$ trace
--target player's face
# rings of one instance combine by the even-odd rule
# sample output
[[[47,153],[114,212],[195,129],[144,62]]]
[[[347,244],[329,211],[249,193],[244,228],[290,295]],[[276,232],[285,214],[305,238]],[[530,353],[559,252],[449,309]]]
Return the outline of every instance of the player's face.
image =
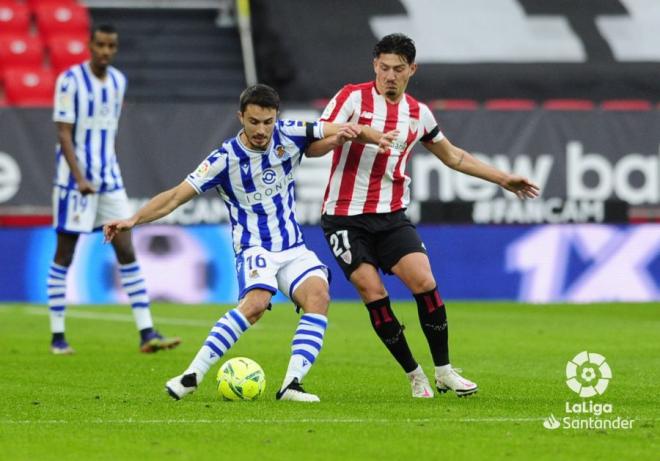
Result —
[[[118,50],[118,37],[116,33],[108,33],[97,31],[90,42],[89,46],[91,54],[91,61],[93,66],[100,69],[105,69],[113,60]]]
[[[271,140],[277,117],[277,109],[263,107],[253,104],[248,104],[243,112],[238,113],[239,119],[244,129],[244,137],[243,141],[247,141],[246,147],[257,150],[265,150],[268,146]]]
[[[403,56],[395,54],[380,54],[373,62],[376,79],[376,84],[378,91],[388,99],[396,101],[402,96],[406,89],[409,80],[416,71],[416,63],[409,64]]]

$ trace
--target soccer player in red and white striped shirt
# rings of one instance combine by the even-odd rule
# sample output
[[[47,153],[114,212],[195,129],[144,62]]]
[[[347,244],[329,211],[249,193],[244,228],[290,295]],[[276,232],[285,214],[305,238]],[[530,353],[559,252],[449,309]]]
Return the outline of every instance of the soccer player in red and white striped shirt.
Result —
[[[416,70],[414,41],[402,34],[392,34],[383,38],[375,46],[373,63],[376,81],[344,86],[329,103],[322,116],[323,121],[366,125],[383,132],[398,130],[399,136],[384,153],[379,153],[377,146],[349,142],[334,150],[332,166],[323,204],[322,224],[326,238],[342,270],[358,291],[369,312],[373,328],[409,377],[414,397],[431,398],[433,391],[423,371],[412,355],[402,329],[391,307],[390,300],[378,271],[396,275],[411,291],[417,303],[420,322],[430,347],[435,367],[435,382],[439,392],[454,391],[460,396],[474,394],[478,389],[476,384],[462,377],[452,368],[449,360],[447,321],[445,306],[439,293],[425,248],[414,226],[404,213],[409,201],[409,178],[404,171],[414,143],[419,141],[444,164],[453,169],[494,183],[524,199],[536,197],[540,191],[537,186],[524,177],[506,173],[480,161],[464,150],[451,144],[439,129],[430,108],[404,92]]]

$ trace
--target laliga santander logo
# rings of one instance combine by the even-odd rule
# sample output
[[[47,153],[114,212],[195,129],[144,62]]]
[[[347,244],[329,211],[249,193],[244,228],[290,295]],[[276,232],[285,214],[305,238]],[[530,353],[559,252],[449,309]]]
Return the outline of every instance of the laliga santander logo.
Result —
[[[583,398],[592,397],[596,395],[602,395],[608,387],[609,381],[612,377],[612,373],[610,368],[606,361],[604,356],[591,352],[583,351],[578,354],[566,364],[566,383],[569,388]]]

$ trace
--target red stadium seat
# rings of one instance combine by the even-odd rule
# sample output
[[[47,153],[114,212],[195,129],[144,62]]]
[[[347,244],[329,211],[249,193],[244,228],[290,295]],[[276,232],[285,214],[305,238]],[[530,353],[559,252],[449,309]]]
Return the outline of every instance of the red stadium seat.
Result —
[[[44,57],[44,48],[41,40],[37,37],[19,34],[9,35],[0,36],[0,70],[10,67],[41,67]]]
[[[490,110],[531,110],[535,109],[537,105],[535,101],[527,99],[493,99],[485,102],[484,107]]]
[[[62,5],[48,4],[43,5],[39,4],[35,10],[38,28],[41,34],[46,40],[50,37],[57,34],[67,34],[76,35],[81,34],[85,35],[89,33],[90,21],[88,11],[85,7],[77,4],[66,4]]]
[[[47,5],[68,5],[75,4],[78,2],[75,0],[26,0],[25,3],[33,10],[40,6]]]
[[[32,69],[21,68],[17,69],[8,69],[4,71],[5,83],[5,93],[7,101],[10,105],[19,106],[33,106],[48,107],[52,106],[55,78],[51,70],[40,67]]]
[[[58,35],[50,37],[46,44],[50,56],[51,64],[56,74],[58,74],[70,66],[83,62],[89,58],[90,54],[88,46],[89,39],[87,35],[71,36],[73,35]]]
[[[651,102],[647,100],[625,99],[618,100],[606,100],[601,103],[601,107],[603,110],[622,111],[644,111],[651,110],[652,106]]]
[[[29,32],[30,20],[30,16],[29,9],[25,5],[17,3],[13,1],[4,0],[0,0],[0,36],[7,34],[13,34],[17,33],[22,34],[26,34]]]
[[[479,104],[476,100],[468,99],[440,99],[436,100],[429,101],[429,107],[434,110],[475,110],[479,108]]]
[[[592,110],[596,107],[593,101],[584,99],[550,99],[543,102],[543,108],[549,110],[583,111],[587,111]]]

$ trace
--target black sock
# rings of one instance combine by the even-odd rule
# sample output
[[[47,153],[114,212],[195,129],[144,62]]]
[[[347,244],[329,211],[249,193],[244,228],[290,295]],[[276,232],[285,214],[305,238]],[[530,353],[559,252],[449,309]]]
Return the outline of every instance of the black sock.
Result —
[[[62,331],[62,333],[53,333],[52,336],[52,343],[56,342],[57,341],[62,341],[65,339],[65,335]]]
[[[418,365],[413,357],[404,335],[403,328],[398,321],[391,308],[389,296],[366,304],[370,317],[373,328],[381,340],[404,370],[407,374],[416,369]]]
[[[427,292],[413,295],[417,303],[420,323],[428,342],[435,366],[441,366],[449,364],[448,337],[448,326],[445,306],[436,288]]]
[[[139,331],[140,335],[142,341],[146,340],[149,334],[150,335],[154,331],[152,327],[148,327],[150,328],[145,328]]]

